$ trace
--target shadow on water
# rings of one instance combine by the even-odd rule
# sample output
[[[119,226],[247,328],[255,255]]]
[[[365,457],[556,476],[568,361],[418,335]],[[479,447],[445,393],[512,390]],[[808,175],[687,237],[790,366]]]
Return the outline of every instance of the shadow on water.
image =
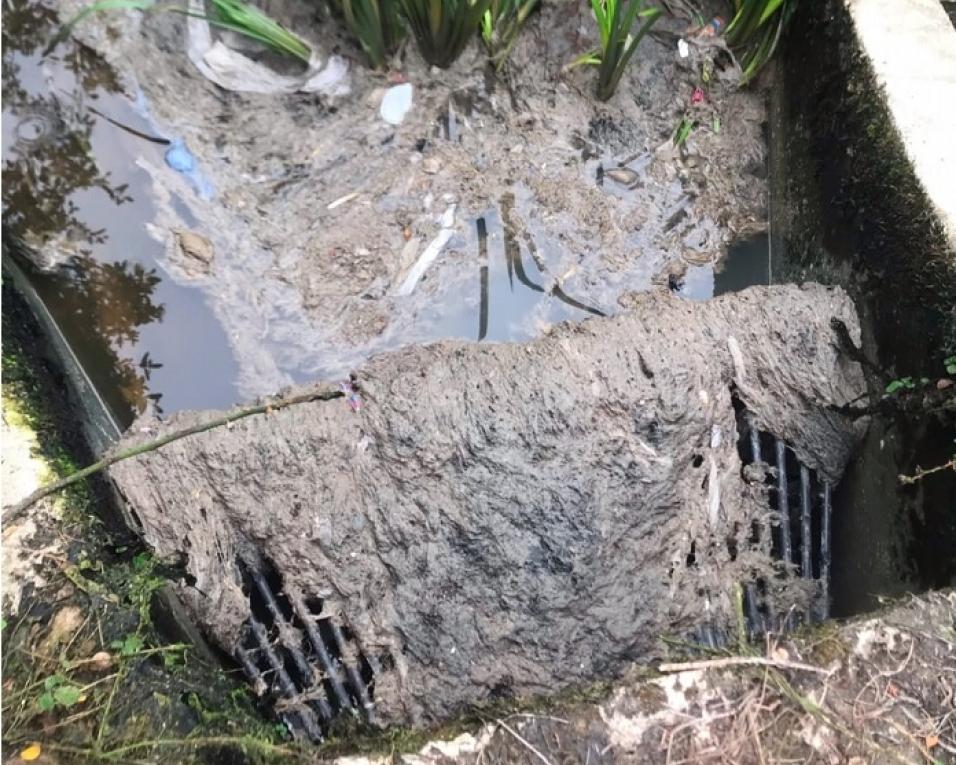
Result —
[[[502,197],[498,211],[492,211],[476,220],[480,293],[477,340],[514,340],[533,327],[535,318],[541,323],[585,318],[589,315],[604,316],[602,310],[569,296],[556,279],[549,280],[545,263],[530,234],[522,230],[513,215],[515,199],[509,192]],[[494,257],[489,257],[489,221],[500,235],[501,251]]]
[[[705,300],[721,295],[739,291],[754,285],[766,285],[771,283],[769,236],[764,233],[734,243],[729,247],[725,259],[716,267],[712,264],[690,266],[684,276],[678,291],[682,296],[697,300]]]
[[[67,41],[45,56],[42,51],[58,28],[58,20],[52,8],[22,0],[7,0],[3,6],[3,214],[4,258],[15,258],[58,326],[114,419],[124,428],[141,412],[228,405],[236,400],[234,362],[226,337],[207,307],[202,293],[164,278],[159,270],[164,247],[149,236],[144,225],[154,218],[148,174],[136,165],[139,158],[161,164],[164,144],[111,68],[89,49]]]

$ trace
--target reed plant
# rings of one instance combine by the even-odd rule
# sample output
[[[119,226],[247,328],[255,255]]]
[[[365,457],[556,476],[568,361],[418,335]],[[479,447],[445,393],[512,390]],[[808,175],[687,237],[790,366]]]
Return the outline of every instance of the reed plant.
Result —
[[[573,62],[571,66],[586,64],[599,66],[597,98],[603,101],[609,100],[616,90],[625,69],[643,38],[663,12],[660,8],[645,6],[643,0],[591,0],[591,7],[599,32],[600,47],[581,56]],[[638,26],[636,33],[631,34],[636,22]]]
[[[352,34],[357,40],[368,58],[370,66],[375,69],[382,68],[391,54],[395,52],[404,35],[404,30],[399,15],[399,0],[332,0],[332,5],[341,12],[347,26]]]
[[[481,34],[495,68],[500,70],[509,56],[524,23],[537,5],[538,0],[491,0],[491,4],[482,17]]]
[[[492,0],[397,0],[403,17],[416,41],[422,57],[429,63],[442,68],[447,68],[456,60],[480,28],[484,14],[489,10]]]
[[[741,84],[745,84],[752,79],[774,54],[784,29],[796,7],[796,0],[734,0],[734,14],[726,29],[725,35],[727,43],[738,56],[742,71]]]

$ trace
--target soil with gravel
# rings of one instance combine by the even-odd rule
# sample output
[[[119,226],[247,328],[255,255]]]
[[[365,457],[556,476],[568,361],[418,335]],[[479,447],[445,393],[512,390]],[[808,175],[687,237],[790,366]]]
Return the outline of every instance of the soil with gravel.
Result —
[[[704,667],[646,677],[658,664],[636,671],[598,703],[559,703],[544,709],[529,708],[509,714],[504,712],[456,737],[442,735],[412,754],[345,758],[334,762],[351,765],[539,765],[543,762],[606,765],[715,765],[720,762],[747,765],[793,762],[859,765],[870,763],[956,763],[956,706],[953,677],[956,668],[953,615],[956,610],[956,593],[950,590],[906,599],[846,623],[826,625],[796,636],[773,636],[744,657],[768,660],[764,667],[740,663],[741,656],[726,654],[678,658],[704,662]],[[672,649],[661,646],[660,657],[673,660]]]

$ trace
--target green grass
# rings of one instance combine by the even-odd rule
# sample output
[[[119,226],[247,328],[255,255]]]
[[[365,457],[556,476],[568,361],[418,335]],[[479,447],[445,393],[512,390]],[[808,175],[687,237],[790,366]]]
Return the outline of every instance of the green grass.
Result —
[[[491,5],[491,0],[398,0],[402,14],[416,40],[421,55],[429,63],[444,69],[450,66],[458,57],[479,29],[484,15]]]
[[[751,80],[770,59],[775,51],[783,31],[796,6],[795,0],[734,0],[734,15],[727,27],[725,35],[728,44],[738,57],[742,70],[741,84],[745,84]]]
[[[331,0],[333,6],[341,12],[347,26],[352,34],[358,41],[368,58],[370,66],[375,69],[380,69],[385,65],[387,57],[395,51],[405,33],[398,15],[399,7],[398,0]]]
[[[536,6],[538,0],[491,0],[491,4],[482,17],[481,26],[481,34],[491,58],[497,69],[501,69],[512,49],[522,26]]]
[[[571,66],[586,64],[599,66],[597,98],[603,101],[609,100],[616,90],[626,67],[644,37],[663,12],[660,8],[644,6],[643,0],[591,0],[591,6],[599,31],[600,47],[583,55],[574,61]],[[640,19],[636,35],[630,31]]]
[[[210,16],[192,13],[185,7],[159,4],[153,0],[100,0],[82,10],[63,26],[48,47],[47,53],[68,35],[74,27],[92,14],[115,10],[139,10],[145,12],[168,12],[205,19],[212,26],[232,31],[259,42],[277,52],[309,63],[312,54],[309,46],[297,36],[257,8],[240,0],[212,0],[214,14]]]

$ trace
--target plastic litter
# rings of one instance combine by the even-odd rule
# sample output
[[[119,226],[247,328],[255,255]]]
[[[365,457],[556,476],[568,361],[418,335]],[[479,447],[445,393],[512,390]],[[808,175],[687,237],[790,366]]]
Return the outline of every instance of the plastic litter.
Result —
[[[413,266],[405,279],[396,291],[396,295],[403,296],[410,295],[426,270],[437,257],[453,235],[455,218],[455,204],[451,204],[442,216],[440,223],[442,228],[439,234],[433,239]]]
[[[182,173],[189,173],[195,170],[196,166],[196,161],[181,139],[174,139],[171,143],[165,154],[166,163],[173,169]]]
[[[279,75],[267,67],[226,46],[220,41],[213,42],[209,24],[203,17],[205,11],[202,0],[189,0],[188,7],[191,14],[187,23],[187,53],[191,61],[206,78],[226,90],[267,94],[302,92],[312,92],[330,96],[341,96],[349,93],[348,66],[344,59],[335,55],[323,60],[312,45],[313,55],[305,74],[294,77]]]
[[[354,412],[359,412],[363,407],[363,402],[359,393],[354,388],[351,381],[343,381],[339,383],[339,388],[346,396],[346,402],[351,410]]]
[[[677,47],[680,58],[687,58],[689,55],[689,46],[687,42],[682,38],[678,40]]]
[[[703,103],[705,100],[705,93],[703,89],[699,87],[695,87],[691,97],[691,101],[692,105],[697,105]]]
[[[380,108],[380,115],[385,122],[394,125],[401,124],[412,105],[413,93],[413,86],[409,83],[403,83],[389,88],[382,100]]]
[[[214,193],[212,183],[198,170],[198,163],[181,138],[171,140],[164,156],[166,162],[169,167],[185,176],[190,182],[199,196],[204,199],[210,199]]]
[[[720,15],[714,17],[708,22],[698,29],[693,33],[695,37],[704,38],[708,38],[715,37],[720,35],[724,26],[724,20]]]

